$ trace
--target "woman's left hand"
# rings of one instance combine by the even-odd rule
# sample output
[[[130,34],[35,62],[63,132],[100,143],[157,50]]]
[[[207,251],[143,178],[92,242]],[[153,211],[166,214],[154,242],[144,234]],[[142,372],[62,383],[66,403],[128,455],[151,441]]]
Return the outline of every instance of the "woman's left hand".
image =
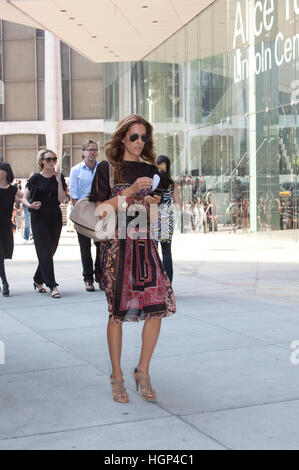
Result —
[[[157,195],[153,195],[155,196],[146,196],[144,200],[150,205],[155,204],[159,204],[161,200],[161,196]]]

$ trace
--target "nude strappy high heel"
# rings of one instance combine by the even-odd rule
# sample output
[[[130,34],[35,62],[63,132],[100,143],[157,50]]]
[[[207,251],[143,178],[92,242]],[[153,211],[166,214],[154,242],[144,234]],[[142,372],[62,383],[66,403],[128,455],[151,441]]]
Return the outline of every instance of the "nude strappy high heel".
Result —
[[[129,399],[128,393],[126,391],[124,384],[124,380],[119,380],[112,378],[112,374],[110,378],[111,379],[112,391],[114,401],[121,403],[128,403]]]
[[[146,376],[139,373],[137,368],[136,367],[133,373],[135,379],[136,385],[136,391],[138,391],[140,384],[141,390],[141,394],[144,399],[151,401],[155,401],[156,399],[156,393],[151,384],[150,377],[149,375]]]

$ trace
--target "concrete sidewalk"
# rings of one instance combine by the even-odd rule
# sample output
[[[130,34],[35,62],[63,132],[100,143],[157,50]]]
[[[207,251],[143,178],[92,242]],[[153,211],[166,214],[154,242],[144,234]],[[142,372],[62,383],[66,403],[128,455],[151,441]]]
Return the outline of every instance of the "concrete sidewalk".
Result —
[[[12,293],[10,298],[0,297],[0,338],[5,348],[5,365],[0,365],[0,449],[234,449],[299,449],[299,422],[298,417],[299,395],[299,349],[291,350],[291,343],[299,338],[299,245],[285,241],[269,240],[242,235],[224,234],[175,235],[173,246],[175,265],[174,289],[177,302],[177,314],[163,321],[161,335],[152,361],[151,379],[158,396],[157,403],[146,402],[136,392],[131,371],[138,361],[142,324],[124,324],[123,365],[126,386],[130,396],[129,404],[118,404],[113,401],[109,382],[110,368],[106,342],[107,307],[104,293],[98,290],[93,293],[85,292],[81,278],[81,266],[76,235],[64,232],[55,260],[55,269],[63,298],[55,300],[48,294],[33,292],[32,278],[36,265],[34,245],[22,245],[17,235],[13,262],[7,262],[7,271]]]

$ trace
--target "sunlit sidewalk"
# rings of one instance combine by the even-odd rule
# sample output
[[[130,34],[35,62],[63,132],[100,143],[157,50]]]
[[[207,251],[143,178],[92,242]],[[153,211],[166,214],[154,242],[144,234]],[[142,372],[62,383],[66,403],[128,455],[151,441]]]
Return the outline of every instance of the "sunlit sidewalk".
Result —
[[[82,282],[79,249],[75,234],[64,231],[55,259],[55,272],[63,298],[53,300],[49,294],[39,294],[33,291],[32,278],[36,266],[35,245],[24,245],[17,233],[14,260],[7,262],[7,272],[12,294],[10,298],[0,297],[0,336],[5,364],[0,365],[0,449],[258,449],[299,448],[297,411],[299,402],[299,348],[294,341],[299,340],[299,246],[287,240],[280,241],[252,236],[229,234],[175,234],[173,244],[175,267],[174,287],[177,303],[177,315],[164,320],[160,337],[152,362],[151,379],[158,396],[157,403],[147,403],[136,393],[132,372],[138,359],[142,324],[124,324],[123,365],[126,387],[130,397],[129,404],[118,404],[113,401],[109,381],[110,368],[106,343],[107,307],[104,292],[87,293]]]

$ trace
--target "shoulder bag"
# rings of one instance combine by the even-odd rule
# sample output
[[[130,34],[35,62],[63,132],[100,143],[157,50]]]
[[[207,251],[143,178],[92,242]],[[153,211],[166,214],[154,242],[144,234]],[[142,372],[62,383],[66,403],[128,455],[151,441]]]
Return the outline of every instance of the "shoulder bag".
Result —
[[[107,212],[106,216],[101,219],[98,215],[98,211],[99,209],[94,202],[89,201],[88,196],[79,200],[72,209],[70,216],[70,218],[74,224],[74,227],[77,232],[96,241],[100,241],[105,239],[114,238],[116,225],[116,215],[112,206],[107,204],[105,208],[101,207],[101,209]],[[112,166],[108,161],[109,167],[109,178],[110,192],[113,188],[114,184],[114,171]]]

